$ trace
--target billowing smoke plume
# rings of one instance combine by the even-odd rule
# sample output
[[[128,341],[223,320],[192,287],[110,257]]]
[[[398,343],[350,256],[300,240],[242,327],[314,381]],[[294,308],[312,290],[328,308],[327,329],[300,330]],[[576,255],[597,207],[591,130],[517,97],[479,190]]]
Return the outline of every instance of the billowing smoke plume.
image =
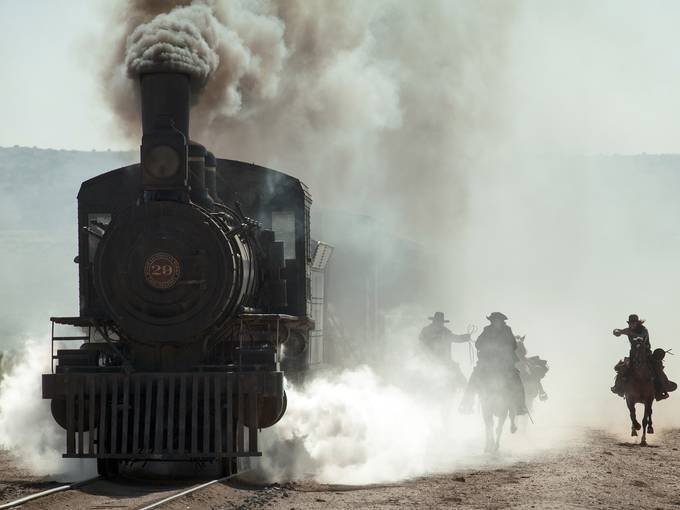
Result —
[[[457,224],[456,214],[466,206],[460,175],[480,151],[480,144],[500,125],[497,90],[513,8],[493,2],[402,2],[394,0],[326,2],[258,0],[158,2],[150,0],[132,0],[120,13],[121,20],[114,53],[105,63],[103,82],[107,95],[126,135],[136,144],[139,139],[139,105],[132,99],[136,81],[129,79],[131,62],[134,71],[149,69],[146,59],[140,68],[138,56],[153,57],[154,66],[185,65],[184,57],[190,54],[201,78],[211,74],[192,111],[191,135],[222,157],[258,163],[292,173],[309,185],[316,202],[328,207],[355,208],[381,218],[407,234],[421,236],[425,232],[436,240]],[[181,41],[170,57],[164,53],[171,40]],[[428,196],[428,208],[418,207],[419,196]],[[171,37],[167,32],[171,27],[179,31]]]
[[[204,6],[179,7],[168,14],[159,15],[150,22],[138,26],[129,37],[127,42],[125,63],[129,75],[134,78],[145,72],[174,71],[188,74],[197,86],[202,87],[208,80],[218,66],[219,58],[216,52],[217,40],[217,25],[210,9]]]

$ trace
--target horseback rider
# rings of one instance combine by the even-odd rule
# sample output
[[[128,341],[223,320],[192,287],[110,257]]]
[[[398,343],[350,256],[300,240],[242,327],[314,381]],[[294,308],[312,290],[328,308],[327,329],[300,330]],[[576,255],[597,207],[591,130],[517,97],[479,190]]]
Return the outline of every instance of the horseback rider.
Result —
[[[539,400],[544,401],[549,398],[543,387],[541,381],[544,378],[548,371],[547,361],[542,359],[538,356],[527,357],[527,350],[524,341],[526,336],[522,336],[516,335],[517,345],[516,353],[519,359],[517,366],[520,372],[520,377],[525,387],[529,401],[538,396]]]
[[[420,342],[423,346],[426,353],[431,359],[440,362],[445,362],[449,364],[453,370],[453,375],[460,387],[464,385],[466,381],[458,363],[453,360],[451,356],[451,343],[465,343],[471,341],[471,334],[455,334],[448,328],[444,324],[451,321],[446,320],[443,312],[435,312],[433,316],[428,318],[432,322],[421,330],[419,337]]]
[[[436,356],[450,357],[450,343],[463,343],[471,341],[471,336],[469,333],[465,334],[455,334],[443,324],[451,322],[445,319],[444,313],[437,311],[433,316],[428,318],[432,322],[421,330],[419,340],[430,353]]]
[[[520,360],[516,354],[517,342],[511,329],[505,322],[509,318],[500,312],[493,312],[487,318],[490,322],[477,339],[475,344],[478,354],[478,361],[469,380],[460,408],[462,413],[471,413],[474,396],[479,390],[483,381],[491,372],[495,373],[502,372],[507,376],[507,382],[512,398],[511,405],[516,415],[526,414],[525,395],[519,372],[515,365]]]
[[[668,392],[677,390],[677,384],[669,380],[664,372],[663,359],[666,352],[662,349],[657,349],[652,352],[647,328],[643,325],[645,321],[639,319],[637,314],[630,314],[628,320],[628,327],[623,329],[614,329],[613,334],[618,337],[624,335],[628,337],[632,348],[634,339],[638,338],[642,338],[649,356],[650,364],[654,370],[655,376],[654,380],[655,386],[656,400],[662,400],[668,398]],[[626,358],[615,365],[616,374],[615,383],[611,390],[614,393],[622,397],[624,396],[624,383],[630,367],[630,359]]]

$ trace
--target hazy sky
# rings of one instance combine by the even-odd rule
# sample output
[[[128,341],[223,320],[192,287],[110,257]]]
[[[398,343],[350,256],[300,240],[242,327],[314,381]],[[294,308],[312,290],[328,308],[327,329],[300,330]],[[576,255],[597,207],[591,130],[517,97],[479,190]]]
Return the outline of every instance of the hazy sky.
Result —
[[[511,37],[505,52],[505,81],[502,88],[511,119],[511,141],[532,148],[546,146],[559,150],[598,153],[680,152],[680,95],[678,85],[680,78],[680,31],[676,29],[680,11],[680,2],[544,0],[516,1],[517,11],[512,20]],[[3,69],[0,85],[0,146],[15,145],[80,149],[130,148],[130,144],[117,139],[112,128],[113,117],[100,96],[97,63],[102,47],[111,40],[102,36],[110,27],[106,9],[113,3],[103,0],[0,0],[0,59]]]
[[[110,139],[112,116],[100,96],[96,61],[98,36],[107,30],[105,0],[0,0],[0,60],[3,66],[0,83],[0,146],[17,145],[88,150],[122,146]]]

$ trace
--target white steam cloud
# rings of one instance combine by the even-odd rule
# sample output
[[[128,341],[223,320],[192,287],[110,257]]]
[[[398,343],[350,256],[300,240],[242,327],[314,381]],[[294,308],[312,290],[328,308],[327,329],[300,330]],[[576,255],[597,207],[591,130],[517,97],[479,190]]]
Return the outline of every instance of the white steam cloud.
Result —
[[[497,457],[484,456],[484,428],[479,412],[464,416],[458,412],[462,388],[455,385],[449,366],[434,363],[421,352],[417,340],[418,331],[410,317],[401,317],[388,334],[382,362],[371,366],[364,365],[320,376],[301,387],[288,387],[288,411],[279,423],[263,432],[263,456],[259,462],[260,475],[269,480],[286,481],[310,478],[322,483],[355,484],[392,482],[438,472],[448,472],[458,469],[511,463],[528,454],[547,449],[582,432],[559,402],[537,403],[533,412],[534,425],[525,417],[517,420],[520,430],[516,435],[510,435],[507,421],[501,440],[501,455]],[[467,346],[462,345],[454,357],[468,374],[471,367],[466,359]],[[404,318],[411,325],[405,327]]]
[[[21,466],[38,475],[49,475],[61,479],[79,479],[93,474],[94,467],[91,461],[66,460],[61,457],[65,444],[65,433],[55,422],[50,411],[50,401],[42,399],[41,374],[49,372],[50,362],[50,354],[47,341],[38,342],[28,341],[0,382],[0,447],[8,449],[15,453]]]
[[[289,409],[280,423],[264,433],[265,449],[263,467],[269,478],[279,481],[312,477],[320,482],[353,484],[388,482],[460,466],[464,458],[474,453],[478,437],[477,416],[460,417],[456,411],[457,400],[451,391],[426,395],[411,389],[388,384],[371,369],[365,366],[344,371],[336,375],[317,379],[301,390],[289,388]]]

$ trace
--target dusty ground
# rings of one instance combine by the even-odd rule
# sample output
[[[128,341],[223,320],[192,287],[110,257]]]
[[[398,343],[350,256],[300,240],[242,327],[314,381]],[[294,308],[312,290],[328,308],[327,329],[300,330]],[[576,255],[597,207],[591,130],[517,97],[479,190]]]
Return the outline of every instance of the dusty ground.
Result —
[[[546,452],[539,457],[497,468],[467,470],[448,474],[439,474],[389,485],[358,487],[325,486],[309,482],[301,482],[249,491],[249,495],[241,488],[233,486],[212,489],[169,508],[180,510],[204,508],[225,509],[239,508],[300,509],[334,508],[347,509],[426,508],[542,508],[669,509],[680,507],[680,429],[649,437],[655,445],[643,448],[599,431],[590,432],[585,439],[561,451]]]
[[[60,485],[49,480],[33,476],[23,470],[16,468],[15,457],[8,452],[0,450],[0,504],[4,502],[20,498],[30,493],[43,491],[51,488]]]
[[[168,506],[175,510],[200,509],[297,509],[338,508],[342,509],[427,508],[535,508],[679,509],[680,503],[680,429],[650,436],[652,446],[644,448],[600,431],[594,431],[560,451],[552,450],[518,462],[498,466],[504,459],[490,459],[489,467],[463,470],[454,473],[438,474],[393,484],[359,487],[322,485],[307,480],[283,485],[254,486],[236,482],[212,487]],[[123,480],[118,483],[100,482],[81,491],[61,495],[41,504],[27,505],[22,508],[139,508],[142,503],[172,492],[179,486],[168,484],[153,489],[132,480]],[[40,482],[17,472],[6,465],[4,456],[0,483],[5,489],[1,501],[9,499],[8,487],[15,487],[15,491],[29,490]]]

